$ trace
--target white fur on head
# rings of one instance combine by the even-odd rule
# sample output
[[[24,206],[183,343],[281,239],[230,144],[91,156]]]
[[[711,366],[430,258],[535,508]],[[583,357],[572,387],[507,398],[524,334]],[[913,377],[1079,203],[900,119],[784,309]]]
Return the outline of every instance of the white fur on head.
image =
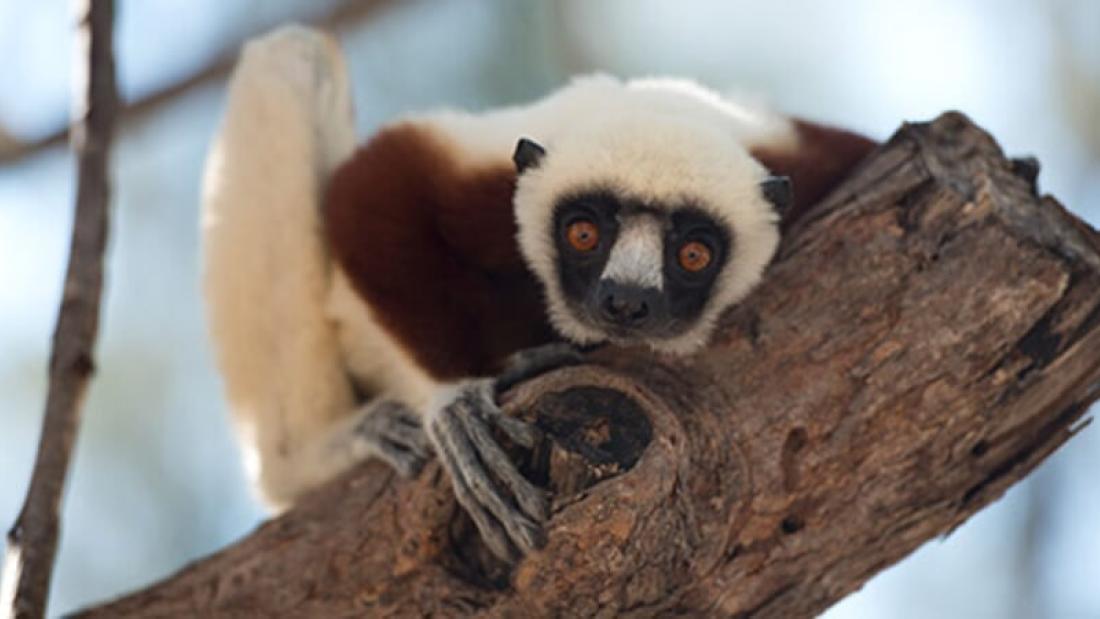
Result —
[[[730,232],[731,252],[696,323],[675,338],[649,339],[644,342],[656,350],[684,355],[706,345],[721,311],[743,298],[760,279],[778,244],[778,216],[758,188],[768,172],[748,154],[744,140],[757,137],[743,118],[733,116],[721,107],[721,100],[696,86],[689,88],[677,82],[649,82],[634,87],[601,77],[577,81],[563,90],[574,90],[572,100],[591,98],[584,114],[573,114],[544,135],[532,135],[548,152],[538,165],[520,176],[514,201],[522,253],[547,290],[548,317],[562,335],[581,344],[608,339],[603,332],[576,319],[565,302],[557,272],[557,253],[553,235],[553,212],[561,198],[590,189],[605,189],[659,208],[695,207],[709,214]]]

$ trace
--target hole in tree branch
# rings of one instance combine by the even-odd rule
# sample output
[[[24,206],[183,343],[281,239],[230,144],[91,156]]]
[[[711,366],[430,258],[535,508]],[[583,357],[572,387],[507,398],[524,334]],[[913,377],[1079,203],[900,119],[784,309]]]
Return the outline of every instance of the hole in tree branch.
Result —
[[[802,519],[794,515],[790,515],[783,519],[780,525],[781,530],[784,534],[788,535],[796,533],[805,527]]]
[[[987,440],[982,439],[977,442],[974,445],[971,449],[971,455],[975,458],[979,458],[983,456],[988,452],[989,448],[989,444]]]
[[[594,387],[576,387],[563,392],[544,396],[535,406],[535,424],[565,450],[577,454],[593,465],[608,465],[615,468],[615,474],[631,469],[652,439],[652,429],[644,412],[638,404],[620,392],[611,389]]]

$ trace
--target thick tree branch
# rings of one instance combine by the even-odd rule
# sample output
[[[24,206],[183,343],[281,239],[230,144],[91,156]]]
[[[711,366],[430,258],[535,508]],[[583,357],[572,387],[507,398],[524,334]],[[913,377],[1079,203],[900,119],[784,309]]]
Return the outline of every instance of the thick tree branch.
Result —
[[[8,534],[8,552],[4,566],[0,616],[42,617],[45,613],[60,524],[60,509],[69,463],[80,420],[83,398],[94,368],[93,353],[98,327],[109,214],[109,162],[117,106],[117,93],[113,52],[114,0],[88,0],[81,5],[81,21],[78,34],[82,48],[87,49],[77,73],[85,90],[76,100],[77,129],[72,136],[72,147],[77,156],[77,195],[69,259],[57,324],[53,336],[46,409],[33,473],[22,510]]]
[[[398,481],[379,464],[369,463],[314,493],[295,510],[260,527],[244,540],[152,587],[86,613],[93,617],[241,614],[316,616],[807,616],[820,612],[929,539],[948,533],[1019,480],[1076,431],[1086,406],[1100,394],[1100,242],[1096,233],[1035,189],[989,137],[960,114],[946,114],[933,123],[906,125],[789,235],[762,288],[725,318],[722,335],[707,353],[689,360],[654,359],[638,351],[603,351],[587,366],[562,370],[518,387],[507,407],[538,422],[554,443],[522,457],[530,474],[556,491],[547,548],[528,557],[511,573],[487,556],[435,465],[414,482]]]
[[[165,85],[133,101],[127,102],[122,107],[120,120],[125,123],[138,119],[200,86],[225,77],[233,67],[239,56],[240,46],[239,41],[214,54],[210,62],[197,68],[191,73],[179,80]],[[328,12],[308,22],[321,30],[334,30],[346,28],[374,17],[378,11],[394,4],[393,0],[348,0],[338,4]],[[27,142],[22,142],[0,131],[0,165],[18,161],[47,149],[64,144],[69,138],[69,127],[58,127],[58,129],[38,139]],[[266,25],[248,36],[253,36],[268,29],[271,25]]]

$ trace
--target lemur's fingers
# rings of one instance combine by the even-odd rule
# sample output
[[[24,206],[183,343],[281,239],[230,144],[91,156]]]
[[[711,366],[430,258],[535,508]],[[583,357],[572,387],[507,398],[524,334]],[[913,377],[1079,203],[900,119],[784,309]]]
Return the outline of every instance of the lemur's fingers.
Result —
[[[527,449],[533,449],[542,438],[542,432],[534,425],[507,415],[495,403],[495,395],[500,392],[494,388],[499,383],[490,378],[476,383],[474,387],[477,391],[477,396],[485,404],[479,407],[479,411],[488,421],[501,430],[515,443]]]
[[[523,381],[561,367],[580,364],[583,360],[581,353],[571,344],[564,342],[556,342],[536,347],[518,351],[509,357],[503,370],[496,380],[495,389],[497,393],[501,393]]]
[[[462,398],[454,405],[468,407],[469,413],[460,416],[468,437],[485,467],[497,477],[509,490],[524,514],[538,522],[544,522],[549,516],[549,501],[546,493],[533,485],[521,475],[509,457],[492,436],[488,426],[489,422],[498,422],[505,419],[519,422],[504,415],[491,398],[491,390],[486,388],[471,392],[469,398]],[[539,539],[533,542],[537,547]]]
[[[422,458],[429,458],[433,453],[431,443],[417,416],[406,409],[404,409],[401,415],[394,418],[392,423],[387,429],[387,437],[398,444],[403,446]]]
[[[462,424],[451,406],[439,413],[431,425],[432,433],[438,444],[438,454],[444,467],[448,471],[457,501],[471,517],[481,536],[493,554],[506,561],[513,562],[518,559],[516,543],[506,523],[508,517],[494,485],[487,477],[472,446],[464,433]],[[487,504],[495,495],[498,502],[493,509]]]
[[[516,548],[510,541],[504,527],[481,506],[464,477],[457,457],[450,447],[441,447],[438,453],[444,468],[448,470],[456,499],[473,521],[481,537],[491,552],[499,558],[509,563],[515,563],[519,558]]]
[[[487,408],[495,408],[487,380],[463,386],[456,398],[433,416],[429,424],[429,434],[435,444],[442,463],[451,477],[457,499],[470,515],[492,552],[505,560],[514,561],[515,549],[524,554],[538,548],[543,542],[539,521],[543,520],[548,510],[545,496],[521,476],[506,454],[496,443],[489,432]],[[503,529],[508,544],[501,544],[498,538],[499,529]]]
[[[425,463],[425,458],[408,450],[401,446],[387,441],[381,441],[375,448],[372,454],[382,460],[396,471],[401,476],[407,478],[415,478],[421,471]]]
[[[405,477],[415,477],[419,472],[432,451],[429,441],[415,414],[402,404],[389,400],[384,400],[371,405],[356,428],[356,432],[364,443],[368,453],[383,460]]]
[[[534,550],[540,546],[542,541],[539,525],[521,511],[516,509],[516,503],[531,502],[519,500],[519,493],[511,500],[506,496],[493,476],[504,477],[509,468],[514,476],[519,477],[506,455],[498,447],[497,454],[490,455],[480,450],[481,442],[468,434],[465,438],[467,445],[485,465],[466,469],[465,475],[469,488],[478,504],[489,511],[507,532],[510,540],[525,554]],[[467,431],[483,422],[470,415],[460,418]],[[487,437],[489,432],[482,426],[480,431]],[[539,497],[535,495],[530,495],[537,501]]]
[[[527,449],[534,449],[542,437],[542,432],[536,426],[515,418],[511,417],[496,409],[495,413],[488,413],[489,420],[506,434],[515,443]]]

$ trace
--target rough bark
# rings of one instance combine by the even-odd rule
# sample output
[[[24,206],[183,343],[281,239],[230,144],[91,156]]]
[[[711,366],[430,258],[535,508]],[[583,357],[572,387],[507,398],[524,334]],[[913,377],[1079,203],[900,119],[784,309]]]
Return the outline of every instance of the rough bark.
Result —
[[[117,104],[117,93],[113,52],[114,0],[86,0],[81,7],[79,35],[84,54],[76,73],[85,91],[76,93],[75,115],[79,122],[71,143],[77,159],[77,194],[69,258],[59,313],[52,341],[46,409],[33,472],[22,510],[8,534],[8,552],[5,560],[0,608],[0,617],[42,617],[45,613],[60,526],[61,501],[86,388],[94,369],[93,350],[97,336],[108,226],[109,190],[108,166]]]
[[[906,125],[788,236],[761,289],[724,319],[721,334],[709,352],[688,360],[655,359],[637,351],[601,351],[586,366],[561,370],[522,385],[510,395],[507,407],[540,423],[554,442],[522,457],[529,471],[557,493],[548,546],[509,571],[487,558],[436,466],[409,483],[371,462],[319,490],[296,509],[168,580],[85,614],[106,617],[232,614],[343,616],[806,616],[820,612],[929,539],[945,534],[998,497],[1080,428],[1083,413],[1100,390],[1100,237],[1050,198],[1036,196],[1028,164],[1006,160],[993,140],[961,115],[949,113],[931,123]]]

